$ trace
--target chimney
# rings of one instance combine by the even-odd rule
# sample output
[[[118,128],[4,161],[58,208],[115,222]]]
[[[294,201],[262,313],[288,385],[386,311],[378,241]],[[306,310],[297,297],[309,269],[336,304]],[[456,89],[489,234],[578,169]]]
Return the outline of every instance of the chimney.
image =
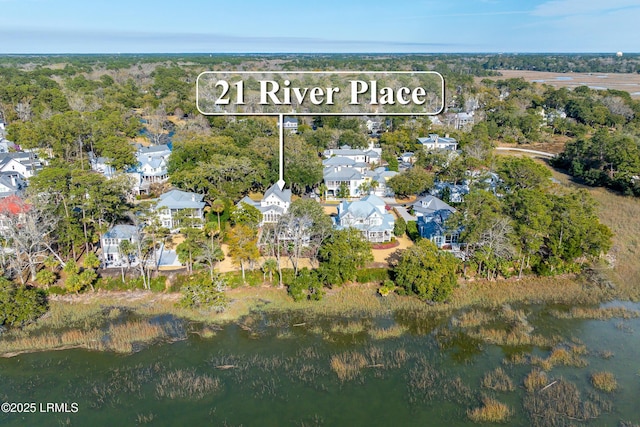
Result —
[[[192,194],[192,198],[191,196],[192,201],[196,202],[195,201],[195,194]]]
[[[148,155],[148,162],[151,162],[152,158],[151,155]]]
[[[445,138],[449,138],[449,134],[447,132],[445,135]]]
[[[17,186],[16,176],[15,175],[11,175],[11,182],[14,187]]]

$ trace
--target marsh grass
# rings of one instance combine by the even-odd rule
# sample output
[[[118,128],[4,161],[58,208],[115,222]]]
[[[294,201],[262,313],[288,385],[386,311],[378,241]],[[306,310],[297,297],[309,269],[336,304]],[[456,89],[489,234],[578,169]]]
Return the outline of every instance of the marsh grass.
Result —
[[[576,385],[561,378],[537,391],[528,393],[524,399],[524,407],[529,416],[532,427],[571,425],[576,422],[586,422],[597,418],[603,410],[610,410],[610,403],[591,394],[585,398],[581,395]]]
[[[492,322],[495,318],[495,316],[483,310],[476,309],[472,309],[455,316],[451,320],[452,326],[460,328],[472,328],[476,327]]]
[[[590,380],[593,387],[597,389],[605,392],[610,393],[616,390],[618,386],[617,381],[615,377],[611,372],[604,371],[602,372],[596,372],[590,375]]]
[[[512,414],[512,410],[505,404],[500,402],[493,398],[486,396],[482,397],[482,406],[467,411],[467,415],[470,420],[477,423],[485,423],[489,422],[498,423],[506,423]]]
[[[545,372],[538,369],[533,369],[524,379],[524,386],[526,390],[530,393],[537,391],[545,387],[550,383],[547,375]]]
[[[401,325],[395,324],[387,328],[372,328],[368,330],[368,333],[371,338],[375,340],[383,340],[402,337],[401,336],[407,332],[407,328]]]
[[[437,398],[463,405],[469,404],[472,397],[471,389],[462,381],[460,377],[449,377],[445,371],[435,368],[424,356],[420,356],[417,360],[415,365],[409,372],[407,385],[409,393],[409,402],[413,404],[419,404],[428,403]]]
[[[186,339],[186,334],[179,323],[173,322],[154,322],[149,319],[139,319],[115,323],[110,323],[91,327],[87,329],[79,327],[63,330],[38,328],[31,330],[14,331],[0,341],[0,352],[5,356],[11,356],[27,352],[74,348],[84,348],[89,350],[110,351],[118,353],[129,353],[139,350],[142,344],[147,344],[162,340],[171,340]]]
[[[193,370],[179,369],[163,373],[160,377],[156,385],[156,396],[161,399],[180,399],[199,400],[210,394],[217,392],[221,387],[221,383],[218,378],[203,374],[198,374]]]
[[[596,307],[592,308],[582,307],[574,307],[569,311],[562,311],[554,310],[550,313],[555,317],[561,319],[583,319],[606,320],[614,318],[628,319],[640,317],[640,312],[636,310],[631,310],[624,307],[608,307],[604,308]]]
[[[332,333],[337,333],[347,335],[355,335],[364,332],[366,328],[365,322],[361,320],[349,320],[345,322],[340,321],[336,321],[332,324],[330,329]]]
[[[511,379],[501,367],[499,367],[494,370],[485,374],[481,382],[481,387],[503,392],[515,390],[515,387]]]
[[[361,371],[368,363],[364,355],[355,351],[347,351],[330,357],[330,366],[333,372],[334,371],[341,382],[352,380],[360,376]]]
[[[587,354],[586,346],[582,344],[568,344],[564,343],[554,347],[546,358],[535,356],[530,356],[530,363],[534,366],[540,366],[544,371],[549,371],[558,366],[584,367],[588,365],[588,361],[585,358],[579,357]]]

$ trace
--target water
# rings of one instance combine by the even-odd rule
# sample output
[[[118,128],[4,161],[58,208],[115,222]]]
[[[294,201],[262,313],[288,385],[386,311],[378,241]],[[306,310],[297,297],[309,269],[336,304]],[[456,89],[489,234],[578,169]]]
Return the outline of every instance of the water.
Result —
[[[341,327],[358,319],[321,318],[302,315],[273,314],[246,319],[243,327],[233,324],[225,326],[210,339],[192,335],[186,340],[170,344],[158,344],[131,355],[72,350],[28,354],[0,361],[0,402],[78,402],[78,413],[0,414],[0,426],[75,425],[105,426],[146,424],[156,426],[192,425],[297,426],[305,425],[348,426],[458,426],[477,425],[467,419],[467,410],[479,406],[482,394],[488,394],[509,405],[515,412],[507,425],[527,426],[531,423],[522,405],[526,392],[520,385],[532,366],[503,364],[506,355],[524,350],[542,356],[549,354],[546,349],[502,347],[471,339],[445,319],[423,319],[413,322],[409,316],[367,319],[347,334]],[[535,332],[546,336],[559,335],[566,341],[582,341],[588,349],[588,367],[555,367],[549,375],[556,379],[562,377],[578,386],[584,400],[591,393],[612,401],[613,409],[591,422],[580,425],[619,425],[621,420],[640,422],[640,409],[636,403],[640,392],[640,339],[640,319],[583,320],[554,318],[548,314],[555,307],[521,306]],[[513,392],[496,392],[479,387],[483,374],[501,365],[517,387]],[[367,360],[353,379],[341,381],[331,366],[332,357],[357,354]],[[612,395],[596,392],[589,383],[590,373],[604,370],[615,374],[620,388]],[[402,323],[410,331],[395,338],[374,341],[367,333],[369,328],[391,326]],[[433,374],[428,386],[417,384],[416,376],[427,371]],[[627,308],[640,309],[640,304],[630,304]],[[604,351],[613,353],[611,358],[603,357]]]

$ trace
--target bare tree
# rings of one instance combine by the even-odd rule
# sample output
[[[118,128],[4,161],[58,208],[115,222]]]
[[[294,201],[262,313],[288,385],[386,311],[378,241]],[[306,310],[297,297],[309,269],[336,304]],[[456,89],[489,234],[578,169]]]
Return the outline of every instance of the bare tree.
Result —
[[[30,120],[32,116],[32,110],[30,102],[32,100],[25,98],[17,104],[15,108],[17,114],[19,119],[26,122]]]
[[[164,105],[161,104],[159,107],[153,110],[149,108],[145,109],[145,114],[147,117],[147,126],[146,126],[149,136],[151,144],[159,144],[165,131],[165,123],[167,120],[167,116]]]
[[[32,200],[33,204],[28,204],[16,198],[11,207],[5,209],[1,213],[3,226],[0,232],[8,247],[12,249],[13,253],[9,263],[15,275],[19,277],[21,282],[24,283],[24,271],[28,269],[31,281],[35,281],[38,267],[45,262],[49,255],[53,255],[64,267],[65,263],[53,248],[55,244],[53,233],[57,224],[57,217],[51,213],[40,208],[46,204],[40,197]]]

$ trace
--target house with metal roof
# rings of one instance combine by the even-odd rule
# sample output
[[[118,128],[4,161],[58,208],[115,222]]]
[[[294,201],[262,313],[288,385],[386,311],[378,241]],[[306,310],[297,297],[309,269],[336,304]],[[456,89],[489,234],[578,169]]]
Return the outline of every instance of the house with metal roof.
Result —
[[[133,244],[136,243],[140,233],[134,225],[119,224],[114,226],[101,236],[100,242],[102,251],[102,257],[105,267],[115,267],[123,265],[129,265],[135,262],[135,256],[131,255],[123,254],[121,248],[121,244],[123,241],[127,241]],[[124,257],[129,257],[128,260]]]
[[[276,184],[274,184],[267,189],[263,197],[260,201],[255,201],[246,196],[237,204],[245,203],[255,207],[262,213],[262,219],[260,225],[263,225],[267,223],[277,223],[281,216],[287,213],[291,202],[291,189],[282,189]]]
[[[24,190],[27,186],[26,182],[19,173],[13,172],[0,172],[0,200],[10,196],[21,196]]]
[[[43,165],[37,155],[33,152],[26,152],[22,151],[20,152],[0,153],[0,172],[8,172],[20,174],[23,179],[27,179],[33,176],[42,169]]]
[[[339,204],[338,209],[338,214],[336,218],[336,229],[351,228],[355,228],[359,230],[365,239],[373,243],[389,242],[392,239],[395,222],[394,216],[387,212],[385,201],[374,195],[370,195],[359,200],[351,202],[344,201]]]
[[[432,214],[438,211],[446,210],[452,213],[457,211],[452,207],[440,199],[431,195],[429,195],[418,199],[413,203],[412,207],[414,212],[416,216],[427,216]]]
[[[162,226],[168,228],[171,232],[175,232],[182,226],[202,228],[204,221],[204,209],[206,204],[203,200],[205,196],[198,194],[174,189],[161,195],[157,201],[156,208]]]
[[[427,137],[421,137],[417,139],[417,142],[422,145],[425,150],[430,151],[444,150],[453,151],[457,151],[457,140],[453,138],[448,137],[448,135],[441,137],[437,134],[431,134]]]

